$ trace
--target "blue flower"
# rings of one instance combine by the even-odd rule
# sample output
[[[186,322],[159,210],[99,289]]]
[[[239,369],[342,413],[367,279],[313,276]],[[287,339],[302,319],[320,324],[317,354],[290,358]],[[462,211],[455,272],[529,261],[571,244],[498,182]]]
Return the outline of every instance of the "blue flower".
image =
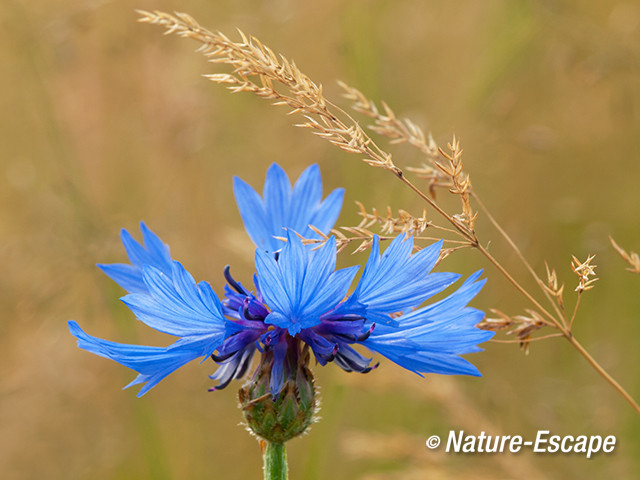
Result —
[[[336,189],[322,202],[322,183],[318,165],[313,165],[307,168],[292,187],[286,174],[282,168],[274,163],[268,168],[262,199],[252,187],[239,178],[234,177],[234,191],[237,205],[248,234],[256,246],[267,251],[274,252],[282,248],[282,242],[274,237],[283,237],[286,229],[292,229],[307,238],[318,238],[317,234],[308,225],[312,225],[324,233],[328,233],[337,219],[341,209],[345,189]]]
[[[272,166],[267,175],[264,205],[274,207],[278,213],[263,212],[268,219],[256,227],[255,220],[245,218],[245,227],[256,243],[254,291],[249,290],[233,278],[228,267],[223,272],[227,281],[224,298],[220,301],[207,282],[196,282],[179,262],[172,260],[167,246],[142,223],[143,247],[124,230],[122,236],[131,264],[99,265],[109,276],[131,293],[121,299],[142,322],[155,329],[179,338],[166,348],[114,343],[88,335],[74,322],[68,323],[81,348],[116,361],[138,372],[139,376],[128,386],[145,383],[138,395],[144,394],[170,373],[192,360],[210,357],[220,366],[211,378],[219,382],[212,390],[223,389],[234,379],[244,377],[257,351],[270,363],[270,392],[277,396],[287,379],[295,375],[296,361],[302,348],[309,348],[320,365],[333,362],[345,370],[366,373],[376,366],[353,347],[365,347],[418,374],[432,373],[480,375],[477,369],[458,355],[479,351],[478,344],[488,340],[494,334],[474,327],[482,320],[483,312],[466,306],[484,285],[479,272],[467,279],[460,288],[438,302],[421,306],[427,299],[449,287],[460,275],[449,273],[430,273],[440,255],[442,241],[413,253],[413,239],[400,234],[381,255],[378,237],[374,237],[371,252],[361,277],[352,293],[348,295],[358,267],[336,269],[336,241],[332,236],[321,246],[305,246],[292,227],[280,232],[290,220],[303,230],[310,223],[324,231],[330,229],[337,215],[335,197],[342,201],[342,191],[335,192],[320,204],[321,186],[317,168],[306,169],[292,191],[280,167]],[[304,211],[294,207],[297,185],[315,185],[315,200],[308,200]],[[249,187],[236,178],[236,194]],[[275,241],[272,235],[284,236],[287,242]],[[241,213],[248,205],[238,198]]]

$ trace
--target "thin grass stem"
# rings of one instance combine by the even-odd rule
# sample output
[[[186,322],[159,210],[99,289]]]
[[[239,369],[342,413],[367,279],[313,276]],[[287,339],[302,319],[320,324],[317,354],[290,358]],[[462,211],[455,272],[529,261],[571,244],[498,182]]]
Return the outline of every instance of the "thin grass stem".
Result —
[[[569,324],[569,329],[571,332],[573,325],[574,321],[576,317],[582,294],[582,292],[578,292],[577,298],[576,301],[572,315]]]
[[[550,302],[559,318],[564,320],[562,321],[566,327],[566,317],[564,313],[552,298],[544,286],[544,283],[524,256],[517,245],[492,215],[481,200],[477,193],[473,192],[472,194],[476,202],[486,217],[494,227],[507,242],[522,263],[532,276],[542,291],[549,302]]]
[[[552,338],[559,338],[565,336],[561,333],[555,333],[537,337],[535,337],[526,339],[527,344],[528,343],[537,341]],[[526,340],[514,339],[505,340],[499,339],[492,339],[488,341],[492,343],[511,344],[518,343],[522,343]]]

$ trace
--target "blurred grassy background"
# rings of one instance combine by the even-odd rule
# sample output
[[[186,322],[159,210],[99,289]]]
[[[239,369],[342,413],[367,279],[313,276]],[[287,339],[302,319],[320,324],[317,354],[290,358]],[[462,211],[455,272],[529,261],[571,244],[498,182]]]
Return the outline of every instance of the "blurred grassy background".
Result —
[[[341,225],[357,223],[353,201],[421,212],[421,204],[392,177],[291,126],[294,120],[255,97],[230,94],[199,76],[214,71],[186,40],[162,36],[159,28],[137,24],[133,8],[187,11],[206,26],[233,35],[236,26],[292,59],[336,100],[340,92],[334,81],[340,78],[432,130],[437,142],[444,145],[454,131],[461,138],[474,187],[541,273],[545,258],[573,288],[569,256],[596,253],[600,280],[584,300],[575,333],[593,354],[638,399],[640,279],[629,274],[606,240],[609,233],[628,249],[640,250],[640,135],[640,8],[636,2],[473,0],[242,1],[4,0],[0,5],[0,103],[3,113],[0,119],[0,309],[0,471],[6,479],[169,479],[260,478],[258,444],[242,430],[233,386],[221,393],[207,394],[212,364],[190,364],[139,400],[131,390],[119,391],[135,375],[122,367],[77,349],[65,326],[68,319],[77,319],[89,333],[112,340],[162,345],[168,341],[140,324],[117,299],[123,292],[95,268],[96,263],[124,261],[118,233],[123,226],[133,232],[142,218],[161,236],[195,277],[222,291],[222,267],[231,264],[238,279],[252,274],[252,246],[244,233],[232,198],[231,179],[235,174],[260,187],[268,164],[276,160],[295,177],[312,161],[321,165],[326,191],[339,186],[348,188]],[[562,340],[535,343],[526,357],[513,345],[488,344],[486,353],[470,358],[484,373],[483,379],[433,377],[423,380],[388,363],[367,376],[348,375],[336,368],[315,369],[322,392],[322,419],[308,436],[290,443],[292,479],[342,479],[639,478],[640,422],[629,406]],[[425,450],[425,438],[452,430],[528,436],[543,428],[558,434],[617,434],[617,452],[589,460],[576,455],[455,455]],[[469,251],[448,260],[444,267],[467,274],[485,266],[489,283],[473,305],[519,315],[527,304],[477,256]],[[481,218],[480,231],[496,255],[517,268],[517,263]],[[417,165],[420,156],[403,147],[393,151],[401,166]]]

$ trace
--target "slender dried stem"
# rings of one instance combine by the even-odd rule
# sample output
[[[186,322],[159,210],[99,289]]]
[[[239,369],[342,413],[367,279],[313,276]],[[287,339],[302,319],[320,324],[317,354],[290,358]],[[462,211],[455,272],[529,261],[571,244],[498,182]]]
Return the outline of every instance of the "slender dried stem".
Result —
[[[563,324],[566,326],[565,314],[551,297],[542,280],[537,274],[517,245],[497,221],[486,207],[479,197],[476,192],[473,192],[473,197],[476,202],[483,213],[490,222],[499,233],[503,237],[538,285],[551,305],[552,305],[559,319],[561,319]]]
[[[582,292],[578,292],[578,293],[574,308],[572,315],[570,319],[568,330],[572,330],[573,324],[579,307],[581,296],[582,298]]]
[[[533,342],[547,339],[552,338],[559,338],[565,336],[561,333],[552,333],[554,334],[543,335],[545,336],[534,337],[527,340],[527,342]],[[512,344],[521,344],[523,340],[515,339],[506,340],[500,339],[492,339],[489,341],[493,343]]]
[[[554,326],[564,332],[566,330],[562,324],[546,309],[507,271],[505,267],[492,256],[482,245],[479,244],[474,247],[486,257],[488,261],[494,265],[503,276],[521,293],[533,304],[535,308],[550,320],[548,324]]]
[[[619,392],[638,414],[640,414],[640,406],[628,392],[604,369],[588,352],[578,341],[573,335],[570,335],[565,337],[580,353],[604,379],[614,387]]]

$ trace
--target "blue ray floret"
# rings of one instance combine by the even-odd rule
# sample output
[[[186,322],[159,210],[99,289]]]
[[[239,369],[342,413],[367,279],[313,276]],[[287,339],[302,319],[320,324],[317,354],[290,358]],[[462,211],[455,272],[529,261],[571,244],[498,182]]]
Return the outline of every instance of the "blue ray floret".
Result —
[[[282,248],[282,242],[276,238],[285,236],[285,229],[292,229],[307,238],[318,238],[317,234],[308,225],[312,225],[324,233],[328,233],[335,223],[341,210],[345,189],[337,188],[322,201],[322,183],[318,165],[313,165],[307,168],[292,187],[286,174],[280,166],[274,163],[268,169],[262,197],[249,185],[238,177],[234,177],[234,191],[237,205],[248,234],[257,247],[267,251],[274,252]]]
[[[169,275],[172,271],[172,260],[169,251],[169,247],[142,222],[140,226],[144,242],[144,246],[137,242],[126,230],[122,229],[121,234],[121,239],[130,260],[131,264],[98,264],[99,268],[128,292],[147,292],[142,276],[142,272],[145,265],[155,267]]]
[[[309,348],[320,366],[332,362],[345,370],[366,373],[378,366],[354,347],[364,347],[420,375],[427,373],[481,375],[477,369],[459,355],[480,351],[479,345],[494,334],[475,327],[483,318],[483,312],[467,306],[484,284],[479,271],[467,279],[460,288],[437,302],[422,306],[430,297],[443,291],[461,277],[453,273],[431,273],[440,255],[442,241],[414,253],[413,238],[400,235],[381,254],[378,236],[374,237],[370,255],[361,277],[349,295],[358,267],[336,269],[336,240],[331,236],[320,246],[305,245],[298,234],[311,224],[328,233],[336,219],[343,193],[337,189],[321,203],[322,189],[318,168],[314,166],[304,172],[293,188],[280,167],[272,164],[267,175],[263,200],[242,180],[235,179],[236,197],[248,232],[256,244],[254,286],[252,292],[233,278],[228,267],[224,273],[227,284],[221,301],[208,283],[195,281],[180,263],[171,259],[168,247],[142,223],[143,247],[124,230],[122,236],[131,264],[99,265],[107,274],[129,292],[122,300],[142,323],[178,339],[166,348],[115,343],[87,335],[74,321],[68,323],[81,348],[116,361],[138,372],[139,376],[128,386],[145,383],[138,395],[144,394],[174,370],[195,359],[211,357],[220,367],[211,377],[219,383],[212,390],[221,389],[246,374],[257,351],[271,362],[270,392],[277,396],[291,372],[290,356],[298,357],[301,347]],[[311,191],[303,204],[303,188]],[[284,243],[273,236],[286,238]]]

